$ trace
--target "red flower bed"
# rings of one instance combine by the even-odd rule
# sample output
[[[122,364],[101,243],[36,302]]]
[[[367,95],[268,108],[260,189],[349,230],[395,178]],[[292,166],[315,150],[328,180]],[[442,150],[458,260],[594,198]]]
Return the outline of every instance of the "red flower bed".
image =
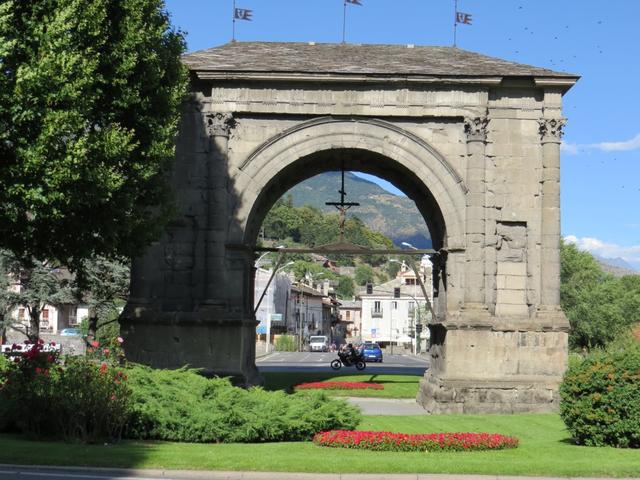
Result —
[[[334,430],[316,434],[313,439],[314,443],[321,446],[371,450],[403,452],[410,451],[471,451],[516,448],[519,442],[517,438],[504,436],[499,434],[483,433],[443,433],[421,434],[407,434],[387,432]]]
[[[381,384],[370,382],[352,382],[330,381],[328,382],[312,382],[300,384],[294,387],[296,390],[317,389],[346,390],[366,389],[383,390],[384,386]]]

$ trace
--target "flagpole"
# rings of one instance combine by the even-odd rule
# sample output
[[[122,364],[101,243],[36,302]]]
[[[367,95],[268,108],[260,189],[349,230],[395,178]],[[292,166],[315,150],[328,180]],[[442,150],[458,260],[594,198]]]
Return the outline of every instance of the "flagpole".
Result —
[[[235,20],[236,4],[236,0],[233,0],[233,4],[232,21],[232,42],[235,42]]]
[[[455,49],[457,40],[456,36],[457,32],[457,8],[458,0],[454,0],[454,19],[453,46]]]
[[[346,0],[345,0],[343,4],[343,29],[342,42],[344,45],[345,41],[346,23],[346,16],[347,4]]]

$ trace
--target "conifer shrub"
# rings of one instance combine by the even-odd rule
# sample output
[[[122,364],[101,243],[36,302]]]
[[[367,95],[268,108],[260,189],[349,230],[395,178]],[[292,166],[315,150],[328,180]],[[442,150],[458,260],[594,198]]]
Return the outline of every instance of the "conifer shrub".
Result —
[[[192,442],[265,442],[310,440],[317,432],[335,429],[354,429],[360,421],[359,410],[343,401],[332,399],[321,392],[288,395],[283,392],[267,392],[260,388],[243,389],[232,386],[228,379],[205,378],[193,370],[156,370],[140,366],[128,368],[129,385],[133,391],[132,404],[133,416],[126,433],[129,438]]]
[[[576,443],[589,446],[640,447],[640,344],[634,341],[616,342],[606,350],[594,351],[590,353],[580,362],[572,361],[560,387],[561,403],[561,416]]]

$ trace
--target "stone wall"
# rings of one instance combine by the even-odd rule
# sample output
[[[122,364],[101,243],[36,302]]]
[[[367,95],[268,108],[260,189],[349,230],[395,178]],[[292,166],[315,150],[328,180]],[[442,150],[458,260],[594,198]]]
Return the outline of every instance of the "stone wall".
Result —
[[[562,87],[538,85],[534,80],[451,80],[409,85],[364,83],[218,80],[197,81],[182,121],[173,176],[179,214],[164,238],[133,264],[132,297],[122,318],[127,353],[135,360],[166,367],[192,366],[256,381],[253,302],[253,248],[263,219],[271,205],[293,185],[319,172],[342,167],[372,173],[392,181],[413,199],[425,218],[437,248],[445,248],[434,272],[437,317],[431,326],[431,363],[417,400],[432,412],[480,412],[549,411],[557,405],[557,386],[566,365],[568,325],[559,307],[559,149]]]

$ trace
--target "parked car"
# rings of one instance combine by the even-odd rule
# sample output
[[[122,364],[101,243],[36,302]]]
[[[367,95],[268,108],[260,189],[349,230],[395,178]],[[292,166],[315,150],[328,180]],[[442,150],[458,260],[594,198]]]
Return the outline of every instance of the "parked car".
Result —
[[[329,352],[329,340],[327,336],[311,336],[309,342],[309,347],[310,351],[315,352]]]
[[[77,328],[66,328],[62,330],[61,329],[60,334],[62,336],[81,336],[82,332]]]
[[[365,342],[362,346],[362,350],[364,358],[366,362],[376,362],[383,363],[383,358],[382,351],[380,347],[377,343],[373,342]]]

